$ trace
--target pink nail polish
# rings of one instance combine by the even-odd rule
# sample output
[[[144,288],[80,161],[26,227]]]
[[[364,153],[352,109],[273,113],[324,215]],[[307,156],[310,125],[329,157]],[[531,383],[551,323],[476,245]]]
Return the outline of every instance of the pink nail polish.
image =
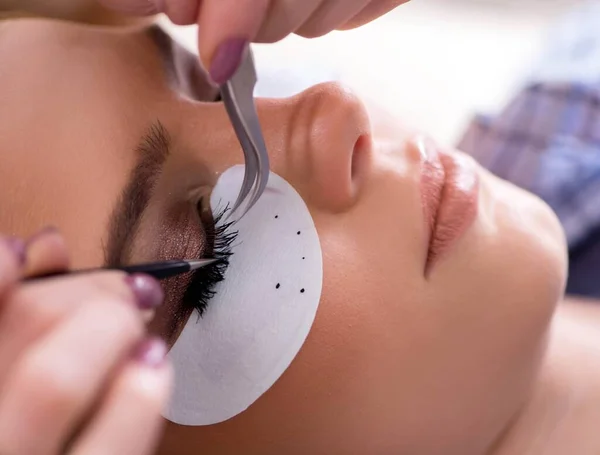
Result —
[[[137,273],[124,277],[126,282],[132,291],[136,299],[136,302],[139,308],[144,310],[156,308],[161,305],[164,299],[164,292],[159,282],[151,276],[139,273]]]
[[[219,45],[213,57],[209,72],[210,77],[214,83],[221,85],[228,81],[236,72],[241,62],[248,45],[248,40],[244,38],[231,38]]]
[[[167,352],[167,346],[164,341],[156,337],[152,337],[144,340],[134,349],[133,358],[146,366],[153,368],[157,368],[164,364]]]

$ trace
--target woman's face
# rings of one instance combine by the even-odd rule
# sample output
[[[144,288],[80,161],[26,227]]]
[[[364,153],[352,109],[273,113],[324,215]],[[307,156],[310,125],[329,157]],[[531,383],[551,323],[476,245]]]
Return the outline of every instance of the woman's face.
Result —
[[[276,384],[244,413],[222,424],[206,427],[168,426],[164,442],[165,453],[304,453],[478,453],[491,444],[510,421],[527,395],[544,349],[549,320],[563,289],[565,253],[561,231],[549,209],[535,198],[485,172],[457,152],[440,149],[404,130],[401,124],[376,116],[346,89],[326,83],[287,99],[258,99],[257,106],[271,160],[271,169],[292,184],[307,204],[319,234],[323,255],[323,290],[316,320],[300,353]],[[209,251],[210,216],[198,215],[198,200],[209,194],[220,173],[244,159],[223,106],[195,61],[158,30],[111,31],[43,21],[10,21],[0,26],[0,231],[25,236],[50,223],[61,229],[69,243],[74,267],[198,256]],[[174,340],[185,309],[179,302],[182,283],[168,283],[167,309],[157,316],[152,328]],[[446,182],[437,222],[450,210],[452,220],[432,234],[439,198],[436,176],[446,172]],[[451,162],[466,160],[466,175],[451,179]],[[455,210],[453,200],[467,198]],[[445,165],[440,169],[436,149]]]

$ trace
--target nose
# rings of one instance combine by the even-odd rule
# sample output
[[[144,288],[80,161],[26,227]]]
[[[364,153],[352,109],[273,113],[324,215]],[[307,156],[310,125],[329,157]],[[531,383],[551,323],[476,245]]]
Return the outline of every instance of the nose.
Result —
[[[361,101],[351,92],[340,84],[326,83],[311,88],[282,102],[269,103],[266,99],[261,110],[263,124],[276,125],[279,133],[287,136],[282,143],[281,139],[271,142],[276,145],[272,150],[273,170],[286,178],[311,205],[333,212],[341,212],[351,208],[359,196],[369,163],[372,150],[372,141],[369,117]]]
[[[295,188],[311,208],[334,212],[341,212],[350,209],[360,195],[362,183],[366,178],[372,152],[370,122],[366,111],[361,101],[347,89],[335,82],[315,86],[293,97],[285,99],[257,99],[257,109],[270,159],[271,170],[285,179]],[[198,150],[201,143],[202,154],[217,174],[231,166],[244,162],[241,149],[222,105],[210,105],[201,110],[194,106],[183,111],[178,123],[187,131],[183,136],[190,140],[188,150]],[[194,152],[195,159],[201,157]]]

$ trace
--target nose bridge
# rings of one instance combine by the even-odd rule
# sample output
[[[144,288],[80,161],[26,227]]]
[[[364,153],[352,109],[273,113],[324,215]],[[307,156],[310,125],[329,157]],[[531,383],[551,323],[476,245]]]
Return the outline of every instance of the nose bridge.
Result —
[[[176,132],[173,135],[178,145],[174,147],[175,152],[182,154],[181,160],[191,166],[201,163],[210,168],[217,176],[235,164],[242,164],[244,160],[242,150],[226,111],[222,103],[192,103],[183,99],[178,106],[170,106],[171,111],[167,116],[175,125],[168,130]],[[173,115],[174,111],[178,115]]]
[[[291,98],[271,99],[257,99],[256,104],[262,133],[264,137],[270,161],[271,170],[281,176],[287,179],[287,175],[294,165],[290,161],[290,141],[292,137],[293,114],[296,103],[295,97]]]
[[[209,162],[211,166],[218,174],[234,165],[244,163],[244,155],[239,141],[225,108],[222,103],[200,104],[183,101],[178,114],[175,118],[177,125],[172,129],[179,132],[175,136],[181,136],[184,148],[199,158]],[[270,160],[271,169],[278,174],[284,173],[287,167],[286,158],[286,152],[288,145],[290,121],[289,122],[290,104],[290,99],[258,99],[256,102],[257,112]]]

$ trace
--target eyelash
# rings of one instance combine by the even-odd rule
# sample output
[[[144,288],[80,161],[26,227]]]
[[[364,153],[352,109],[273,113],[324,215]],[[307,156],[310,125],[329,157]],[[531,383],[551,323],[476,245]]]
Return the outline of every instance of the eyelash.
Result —
[[[217,284],[224,280],[225,273],[229,265],[229,259],[232,254],[231,248],[238,235],[238,231],[232,231],[231,229],[233,222],[221,223],[224,215],[230,210],[228,205],[216,216],[210,226],[205,226],[207,245],[212,246],[212,258],[219,259],[215,263],[194,272],[190,284],[186,290],[183,299],[184,304],[190,306],[198,312],[199,317],[202,317],[207,307],[209,302],[214,296],[216,292],[214,289]]]

